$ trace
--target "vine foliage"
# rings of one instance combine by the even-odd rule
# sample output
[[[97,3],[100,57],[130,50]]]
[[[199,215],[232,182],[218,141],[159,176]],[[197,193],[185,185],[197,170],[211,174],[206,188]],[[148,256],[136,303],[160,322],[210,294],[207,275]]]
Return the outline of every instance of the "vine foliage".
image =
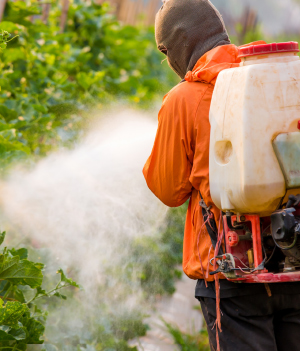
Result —
[[[26,350],[28,344],[41,344],[45,341],[42,339],[45,329],[45,324],[47,316],[47,312],[37,307],[36,301],[43,297],[50,297],[54,296],[61,299],[66,299],[66,296],[61,294],[61,289],[71,286],[77,288],[81,288],[78,284],[66,276],[62,269],[57,270],[60,278],[55,287],[48,291],[42,288],[44,264],[33,262],[28,260],[28,253],[26,248],[17,249],[4,247],[0,256],[0,349],[5,351],[14,350]],[[5,232],[0,234],[0,244],[2,244],[5,238]]]

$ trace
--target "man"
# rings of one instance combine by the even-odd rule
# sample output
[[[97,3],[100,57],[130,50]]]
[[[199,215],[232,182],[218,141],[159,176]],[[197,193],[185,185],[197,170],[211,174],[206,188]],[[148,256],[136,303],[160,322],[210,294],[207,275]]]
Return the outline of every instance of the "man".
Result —
[[[207,325],[212,350],[219,349],[216,334],[216,292],[214,278],[208,274],[209,261],[214,255],[211,241],[203,221],[202,211],[199,203],[201,194],[207,206],[211,207],[217,226],[220,218],[220,211],[212,202],[209,185],[209,141],[210,135],[209,112],[212,95],[218,75],[222,70],[238,66],[240,61],[237,57],[237,47],[231,44],[220,14],[208,0],[169,0],[164,3],[156,17],[155,29],[158,49],[167,56],[168,64],[178,75],[183,80],[164,97],[162,108],[159,113],[159,124],[153,150],[144,168],[143,172],[149,188],[162,202],[171,207],[179,206],[189,199],[189,204],[186,219],[183,253],[183,270],[192,279],[197,280],[196,295],[200,302]],[[219,335],[220,347],[221,351],[293,351],[300,350],[300,283],[295,283],[270,285],[270,291],[262,284],[237,284],[229,282],[220,275],[220,291],[221,327],[222,331]]]

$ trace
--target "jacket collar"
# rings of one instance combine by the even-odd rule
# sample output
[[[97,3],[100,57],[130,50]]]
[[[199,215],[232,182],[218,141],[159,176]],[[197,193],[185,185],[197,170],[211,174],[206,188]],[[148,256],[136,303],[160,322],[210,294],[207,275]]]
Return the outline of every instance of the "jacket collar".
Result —
[[[219,74],[222,70],[231,68],[238,67],[241,61],[238,57],[238,47],[232,44],[228,45],[219,46],[209,51],[198,60],[192,71],[186,73],[185,80],[189,82],[200,82],[212,84],[214,85]],[[251,43],[241,46],[244,47],[254,45],[266,44],[266,41],[259,41]]]
[[[185,80],[189,82],[195,82],[197,81],[205,83],[209,83],[214,85],[219,74],[222,70],[235,67],[238,67],[241,60],[237,57],[238,53],[238,49],[235,45],[231,44],[217,47],[209,51],[198,60],[192,71],[186,73]]]

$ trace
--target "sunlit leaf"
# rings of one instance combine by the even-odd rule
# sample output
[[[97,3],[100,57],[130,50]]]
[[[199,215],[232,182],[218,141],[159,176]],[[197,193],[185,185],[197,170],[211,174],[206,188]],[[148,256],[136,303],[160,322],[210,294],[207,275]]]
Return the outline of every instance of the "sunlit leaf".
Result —
[[[21,318],[28,309],[27,305],[21,303],[17,301],[8,301],[5,305],[0,308],[0,325],[6,325],[11,327],[16,328],[18,327],[18,323]]]
[[[43,275],[40,269],[36,267],[33,263],[27,260],[22,260],[20,261],[18,256],[16,256],[11,259],[7,261],[3,267],[0,272],[0,279],[4,279],[9,281],[16,285],[20,284],[21,285],[28,285],[32,288],[38,287],[42,283]]]
[[[21,248],[16,250],[15,248],[11,248],[13,249],[9,249],[8,252],[9,252],[14,256],[19,256],[20,259],[27,259],[28,257],[28,250],[25,248]],[[0,243],[1,245],[1,241],[0,239]],[[1,238],[1,233],[0,236]]]

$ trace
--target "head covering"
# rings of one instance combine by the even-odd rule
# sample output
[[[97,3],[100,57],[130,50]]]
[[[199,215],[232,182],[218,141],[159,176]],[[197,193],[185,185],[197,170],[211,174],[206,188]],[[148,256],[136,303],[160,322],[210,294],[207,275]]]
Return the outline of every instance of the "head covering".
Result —
[[[155,26],[155,35],[158,49],[166,55],[171,68],[183,79],[188,71],[192,70],[199,58],[212,49],[218,46],[230,44],[230,42],[224,23],[220,14],[209,0],[166,0],[156,15]]]

